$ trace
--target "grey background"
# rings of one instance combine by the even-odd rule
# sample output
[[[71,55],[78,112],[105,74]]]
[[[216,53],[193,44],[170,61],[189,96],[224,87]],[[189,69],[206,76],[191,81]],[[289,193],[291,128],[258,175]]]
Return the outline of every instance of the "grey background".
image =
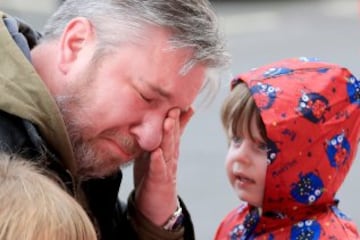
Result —
[[[360,12],[357,0],[335,0],[249,1],[219,1],[214,1],[215,8],[220,18],[220,22],[228,42],[228,47],[233,59],[229,75],[223,77],[220,92],[210,106],[206,107],[196,104],[197,113],[189,124],[182,141],[179,168],[179,192],[192,214],[197,238],[201,240],[212,239],[217,226],[225,214],[240,203],[228,183],[224,167],[224,160],[227,150],[225,136],[220,125],[219,114],[220,105],[223,99],[228,92],[228,80],[234,75],[260,65],[283,58],[299,56],[317,56],[324,60],[339,63],[349,68],[359,77],[360,63]],[[31,1],[15,0],[0,0],[0,8],[10,13],[16,14],[39,29],[44,25],[44,19],[54,10],[57,1],[35,0]],[[360,202],[360,192],[358,187],[360,164],[360,153],[357,158],[343,186],[338,194],[340,200],[340,207],[353,218],[360,227],[360,209],[357,203]],[[125,176],[120,195],[124,200],[132,187],[132,170],[130,166],[124,172]]]

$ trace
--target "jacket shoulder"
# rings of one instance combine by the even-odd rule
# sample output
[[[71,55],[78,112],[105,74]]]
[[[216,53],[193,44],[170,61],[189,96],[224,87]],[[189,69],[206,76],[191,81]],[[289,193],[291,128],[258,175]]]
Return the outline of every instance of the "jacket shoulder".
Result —
[[[33,157],[39,154],[36,150],[36,148],[31,141],[26,129],[24,125],[24,120],[21,118],[10,114],[0,110],[0,151],[9,153],[13,153],[21,155],[26,158]]]

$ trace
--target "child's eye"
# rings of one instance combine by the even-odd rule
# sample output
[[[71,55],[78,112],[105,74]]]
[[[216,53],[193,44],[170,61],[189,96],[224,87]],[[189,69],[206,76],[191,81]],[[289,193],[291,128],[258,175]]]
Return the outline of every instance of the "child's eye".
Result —
[[[231,136],[231,140],[233,144],[238,146],[239,145],[240,145],[243,139],[242,138],[237,136],[233,136],[232,138]]]
[[[267,144],[265,143],[260,143],[259,145],[258,143],[258,148],[262,150],[267,150],[268,148]]]
[[[269,149],[269,147],[267,143],[258,143],[258,146],[257,146],[259,150],[266,151],[270,150]]]

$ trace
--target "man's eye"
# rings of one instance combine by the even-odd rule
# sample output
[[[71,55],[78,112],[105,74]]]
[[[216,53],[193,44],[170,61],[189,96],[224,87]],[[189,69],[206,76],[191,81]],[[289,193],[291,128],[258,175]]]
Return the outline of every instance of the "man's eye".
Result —
[[[139,93],[142,99],[148,103],[150,103],[152,101],[151,98],[145,96],[144,94],[140,93]]]

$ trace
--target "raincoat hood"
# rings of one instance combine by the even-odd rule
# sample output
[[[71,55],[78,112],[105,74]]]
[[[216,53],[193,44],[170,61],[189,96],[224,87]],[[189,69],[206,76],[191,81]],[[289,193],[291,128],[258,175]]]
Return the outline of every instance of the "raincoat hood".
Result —
[[[240,81],[246,82],[254,99],[266,128],[267,135],[270,140],[268,155],[269,164],[267,170],[266,183],[260,226],[271,230],[271,225],[279,225],[302,220],[307,216],[320,212],[324,209],[336,204],[335,195],[345,178],[355,158],[360,138],[360,81],[345,68],[335,64],[322,62],[309,58],[292,58],[269,64],[240,75],[232,83],[232,88]],[[274,219],[279,219],[275,224]]]

